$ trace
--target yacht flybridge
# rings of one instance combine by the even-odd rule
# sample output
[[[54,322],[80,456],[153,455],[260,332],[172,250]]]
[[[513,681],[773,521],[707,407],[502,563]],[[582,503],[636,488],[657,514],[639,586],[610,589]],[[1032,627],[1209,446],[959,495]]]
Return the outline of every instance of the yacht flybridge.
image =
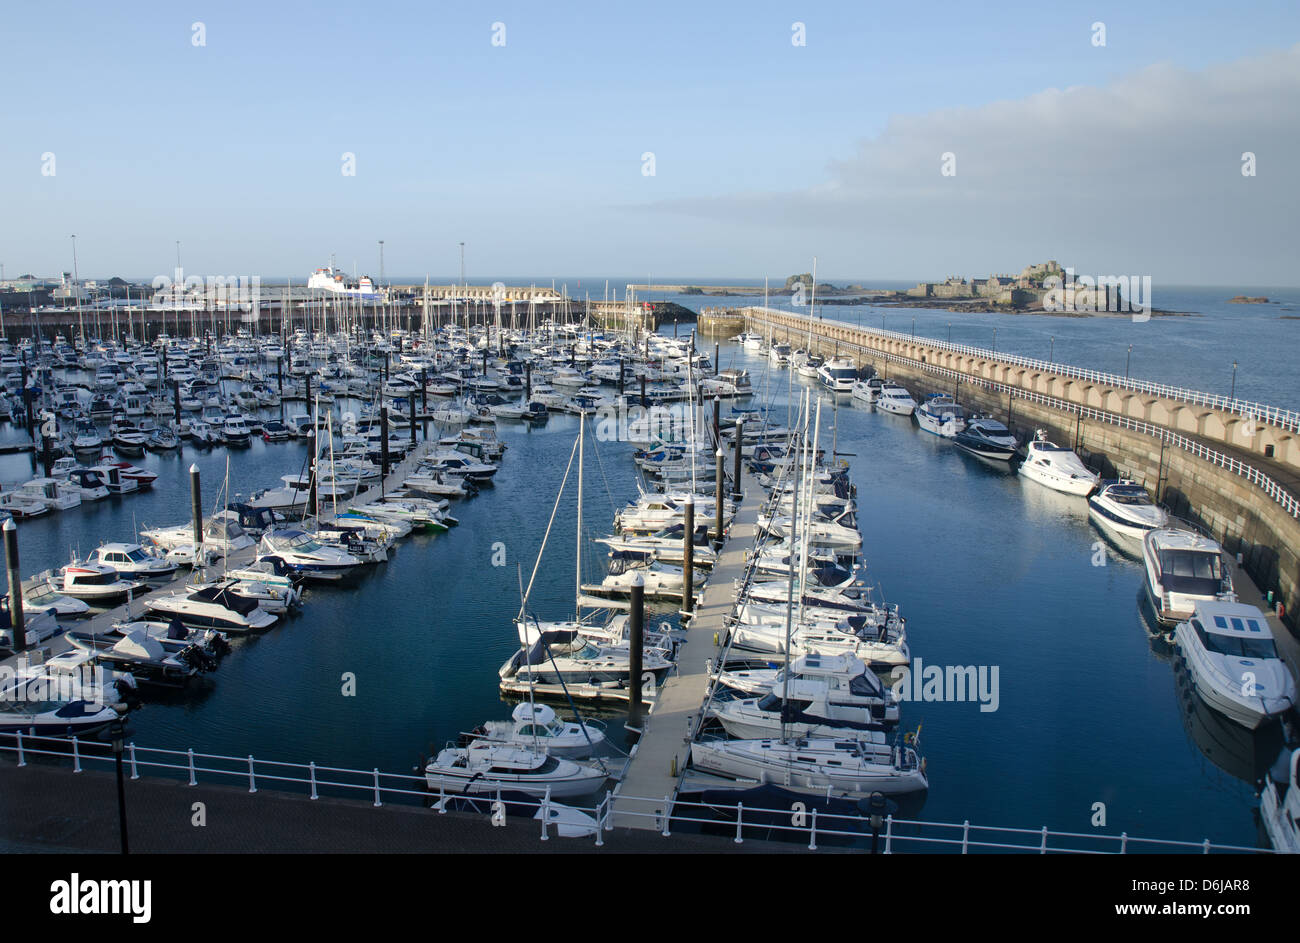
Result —
[[[1216,600],[1235,601],[1230,568],[1224,550],[1216,541],[1192,531],[1171,527],[1149,530],[1143,538],[1143,553],[1146,576],[1146,588],[1158,621],[1166,625],[1175,625],[1191,617],[1198,602]]]

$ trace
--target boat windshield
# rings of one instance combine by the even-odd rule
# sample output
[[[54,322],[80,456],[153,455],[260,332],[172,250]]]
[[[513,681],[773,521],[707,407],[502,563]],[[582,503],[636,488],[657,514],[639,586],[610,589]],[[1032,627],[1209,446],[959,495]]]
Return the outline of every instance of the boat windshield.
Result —
[[[125,553],[128,560],[135,563],[148,562],[150,558],[144,552],[141,548],[136,548]]]
[[[1177,578],[1220,581],[1223,575],[1221,555],[1212,551],[1201,551],[1178,549],[1160,550],[1159,555],[1160,567],[1162,576],[1171,576]]]
[[[1118,504],[1131,505],[1151,505],[1152,503],[1146,492],[1139,489],[1113,489],[1106,495]]]
[[[322,547],[318,542],[306,533],[302,533],[297,537],[290,541],[289,546],[294,550],[300,552],[313,552],[318,550]]]
[[[1257,659],[1277,659],[1278,655],[1274,641],[1270,638],[1252,638],[1206,632],[1199,621],[1194,619],[1191,624],[1207,650],[1212,653],[1235,657],[1241,657]]]

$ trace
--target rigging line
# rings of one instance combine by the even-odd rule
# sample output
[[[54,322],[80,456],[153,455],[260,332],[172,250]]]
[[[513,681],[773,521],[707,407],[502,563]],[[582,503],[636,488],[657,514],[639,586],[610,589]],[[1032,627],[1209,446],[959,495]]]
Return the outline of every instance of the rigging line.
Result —
[[[520,618],[524,618],[527,601],[537,574],[545,547],[550,534],[576,453],[579,440],[575,440],[556,501],[551,514],[530,578],[521,603]]]

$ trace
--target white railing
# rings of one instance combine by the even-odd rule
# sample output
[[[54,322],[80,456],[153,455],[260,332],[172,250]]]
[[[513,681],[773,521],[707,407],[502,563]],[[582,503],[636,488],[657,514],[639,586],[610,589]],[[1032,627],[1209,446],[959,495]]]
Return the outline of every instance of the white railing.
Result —
[[[607,792],[592,809],[565,805],[590,817],[588,836],[598,848],[615,826],[639,826],[671,838],[674,827],[724,829],[738,845],[748,838],[806,843],[809,850],[817,850],[819,841],[884,853],[900,851],[1016,851],[1029,853],[1122,854],[1137,851],[1176,853],[1273,853],[1271,849],[1211,842],[1143,838],[1135,836],[977,825],[905,819],[888,814],[874,817],[817,811],[820,795],[809,795],[802,807],[778,808],[748,807],[739,799],[734,806],[678,799],[633,797]],[[429,788],[423,776],[269,760],[137,746],[134,742],[124,745],[123,760],[131,780],[139,780],[141,769],[186,776],[189,786],[198,786],[199,774],[222,783],[247,783],[250,794],[269,784],[300,786],[309,801],[318,799],[321,789],[341,789],[382,808],[385,798],[404,797],[432,803],[430,814],[445,814],[456,799],[458,811],[481,814],[498,825],[508,815],[539,817],[539,841],[550,840],[552,802],[548,795],[536,801],[503,800],[499,792],[471,796]],[[105,741],[0,733],[0,752],[15,755],[18,767],[26,767],[30,757],[51,757],[72,763],[74,775],[83,771],[86,763],[114,764],[115,758]]]
[[[831,320],[834,325],[874,336],[1009,364],[1094,382],[1118,389],[1125,389],[1240,414],[1250,414],[1262,421],[1290,431],[1300,431],[1300,412],[1279,407],[1155,382],[1125,377],[1058,362],[1047,362],[1032,358],[898,332],[861,326],[843,321]],[[757,313],[759,317],[775,315],[804,323],[803,331],[808,329],[809,316],[759,306],[743,309]],[[826,320],[818,319],[811,322],[815,333],[817,324],[826,324]]]
[[[841,341],[848,349],[884,356],[887,361],[904,364],[915,369],[1012,396],[1024,401],[1033,402],[1086,418],[1104,422],[1154,437],[1225,469],[1255,484],[1294,518],[1300,519],[1300,500],[1276,480],[1258,469],[1236,458],[1209,448],[1203,443],[1164,427],[1060,399],[1001,382],[990,380],[938,365],[919,361],[902,355],[880,351],[849,341]]]

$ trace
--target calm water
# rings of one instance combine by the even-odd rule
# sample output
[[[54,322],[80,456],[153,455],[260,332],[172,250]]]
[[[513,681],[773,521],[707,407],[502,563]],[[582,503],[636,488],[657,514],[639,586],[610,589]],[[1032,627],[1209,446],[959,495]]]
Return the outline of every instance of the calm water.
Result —
[[[933,309],[867,305],[818,307],[819,316],[864,327],[889,330],[1032,357],[1075,365],[1143,379],[1226,395],[1233,391],[1233,361],[1238,363],[1234,390],[1238,398],[1300,410],[1300,384],[1296,378],[1295,352],[1300,346],[1300,290],[1293,288],[1156,288],[1153,292],[1156,308],[1196,313],[1187,317],[1154,317],[1139,324],[1126,317],[1077,317],[952,311]],[[761,289],[755,296],[719,298],[670,294],[664,297],[697,311],[704,306],[763,304]],[[1239,294],[1267,297],[1279,303],[1263,305],[1227,304],[1227,299]],[[788,298],[773,299],[772,306],[789,309]]]
[[[1202,709],[1185,711],[1170,656],[1147,638],[1139,608],[1140,564],[1109,548],[1103,566],[1092,565],[1099,536],[1087,520],[1085,501],[1056,494],[963,454],[900,417],[869,412],[825,398],[823,445],[836,430],[840,451],[851,453],[869,578],[907,616],[913,656],[930,665],[998,666],[1000,704],[995,712],[980,712],[977,702],[904,704],[904,726],[920,724],[932,786],[922,813],[928,819],[1089,831],[1094,803],[1105,803],[1109,832],[1250,844],[1257,842],[1250,769],[1276,755]],[[512,623],[576,436],[577,419],[555,416],[546,428],[502,427],[509,446],[496,486],[452,508],[462,525],[443,536],[409,538],[353,587],[310,587],[304,612],[257,638],[243,640],[195,696],[149,704],[132,719],[138,744],[403,772],[464,729],[510,713],[498,696],[496,670],[518,643]],[[70,548],[86,552],[102,540],[127,538],[144,524],[178,523],[188,518],[187,468],[199,463],[209,508],[226,471],[226,452],[185,449],[181,456],[140,460],[161,476],[152,491],[19,525],[24,574],[66,562]],[[609,533],[614,509],[636,494],[627,443],[595,443],[587,437],[583,528],[591,537]],[[567,617],[574,597],[574,482],[570,482],[529,607],[542,618]],[[230,489],[246,494],[300,468],[307,446],[255,444],[230,456]],[[0,459],[0,481],[31,475],[28,457]],[[732,346],[722,350],[763,382],[765,362]],[[777,408],[784,409],[790,378],[784,373],[772,378]],[[583,572],[594,577],[600,549],[588,547]],[[342,697],[343,673],[356,674],[357,696]],[[504,544],[507,566],[491,566],[496,543]]]

